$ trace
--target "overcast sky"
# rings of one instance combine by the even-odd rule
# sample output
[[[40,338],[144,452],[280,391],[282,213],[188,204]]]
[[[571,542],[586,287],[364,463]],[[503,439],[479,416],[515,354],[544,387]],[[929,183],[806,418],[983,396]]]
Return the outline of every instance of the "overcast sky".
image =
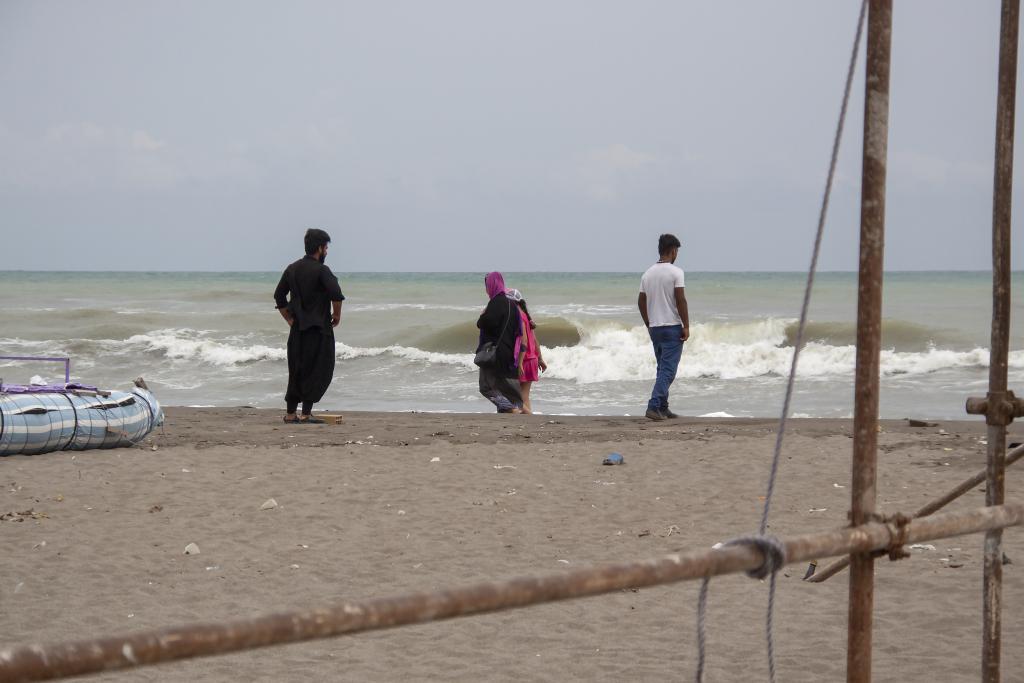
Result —
[[[638,271],[655,259],[657,234],[674,231],[684,242],[681,264],[690,271],[806,269],[860,1],[694,2],[521,1],[517,2],[189,2],[3,0],[0,6],[0,269],[277,270],[300,253],[304,228],[323,227],[335,238],[329,261],[338,271],[467,270]],[[894,17],[886,265],[890,269],[989,269],[999,1],[898,0]],[[827,270],[856,270],[863,85],[863,50],[820,267]],[[1024,234],[1016,232],[1013,267],[1024,268]],[[1021,207],[1021,165],[1017,163],[1016,206]]]

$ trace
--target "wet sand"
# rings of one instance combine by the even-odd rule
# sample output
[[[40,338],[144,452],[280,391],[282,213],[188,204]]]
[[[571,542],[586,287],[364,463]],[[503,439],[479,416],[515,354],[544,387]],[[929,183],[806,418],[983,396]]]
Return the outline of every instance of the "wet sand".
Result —
[[[777,421],[695,418],[656,423],[637,418],[467,415],[408,413],[347,413],[343,425],[284,425],[275,410],[170,408],[165,429],[146,442],[157,447],[0,458],[0,514],[33,510],[35,516],[1,521],[0,646],[113,634],[194,621],[212,621],[536,573],[554,573],[589,564],[656,557],[756,531]],[[116,681],[689,680],[695,667],[696,583],[684,583],[494,614],[178,663],[89,678]],[[979,680],[982,537],[941,540],[900,562],[878,561],[876,582],[874,671],[876,681]],[[791,420],[772,515],[771,533],[789,535],[842,526],[848,509],[852,424],[845,420]],[[979,420],[913,428],[904,421],[884,421],[879,439],[879,507],[883,512],[910,511],[984,467],[984,423]],[[801,582],[805,567],[793,565],[780,576],[776,626],[779,681],[841,681],[845,670],[847,573],[819,585]],[[767,585],[740,575],[712,580],[709,604],[708,681],[763,680],[767,677],[763,628]],[[1024,672],[1024,534],[1015,528],[1005,534],[1003,649],[1004,680]],[[980,486],[947,508],[964,511],[985,504]],[[1018,471],[1008,471],[1007,498],[1021,500]],[[605,468],[600,461],[612,451],[623,454],[625,465]],[[1012,441],[1024,441],[1024,423],[1011,426]],[[184,555],[188,543],[199,546],[200,555]],[[260,509],[272,497],[277,508]]]

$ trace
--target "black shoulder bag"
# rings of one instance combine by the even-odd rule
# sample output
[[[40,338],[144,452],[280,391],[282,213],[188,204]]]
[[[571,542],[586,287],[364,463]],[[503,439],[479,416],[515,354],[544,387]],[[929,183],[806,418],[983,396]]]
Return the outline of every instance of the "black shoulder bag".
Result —
[[[474,358],[474,362],[478,367],[485,368],[495,367],[497,360],[497,348],[511,319],[512,313],[511,308],[512,304],[508,299],[509,307],[509,312],[503,329],[501,333],[498,337],[498,342],[485,342],[476,353]]]

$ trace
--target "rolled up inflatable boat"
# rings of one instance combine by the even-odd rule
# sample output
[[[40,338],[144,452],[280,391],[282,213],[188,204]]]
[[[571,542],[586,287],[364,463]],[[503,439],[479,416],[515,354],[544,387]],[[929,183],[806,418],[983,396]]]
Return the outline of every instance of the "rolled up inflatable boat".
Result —
[[[156,427],[163,424],[164,416],[158,401],[140,378],[130,391],[105,391],[77,384],[39,386],[23,385],[0,385],[0,455],[34,454],[65,450],[79,450],[128,446],[138,443]]]

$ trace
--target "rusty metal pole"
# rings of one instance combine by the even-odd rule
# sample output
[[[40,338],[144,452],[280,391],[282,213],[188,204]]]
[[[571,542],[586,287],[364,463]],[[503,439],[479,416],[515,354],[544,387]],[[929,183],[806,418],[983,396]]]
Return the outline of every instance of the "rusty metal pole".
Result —
[[[857,357],[856,365],[853,456],[851,495],[851,525],[858,526],[871,521],[875,515],[880,352],[889,90],[892,0],[871,0],[869,5],[862,170],[861,227],[859,269]],[[847,682],[864,683],[871,681],[874,559],[869,553],[851,554],[851,570],[849,588]]]
[[[1010,290],[1011,268],[1011,209],[1019,12],[1019,0],[1002,0],[994,173],[992,246],[993,268],[993,302],[987,423],[988,439],[988,453],[986,487],[986,501],[988,505],[1000,505],[1004,500],[1005,474],[1006,427],[1013,418],[1013,410],[1007,410],[1007,372],[1011,295]],[[985,535],[984,550],[982,680],[988,683],[1000,681],[1002,562],[1002,532],[994,531]]]

